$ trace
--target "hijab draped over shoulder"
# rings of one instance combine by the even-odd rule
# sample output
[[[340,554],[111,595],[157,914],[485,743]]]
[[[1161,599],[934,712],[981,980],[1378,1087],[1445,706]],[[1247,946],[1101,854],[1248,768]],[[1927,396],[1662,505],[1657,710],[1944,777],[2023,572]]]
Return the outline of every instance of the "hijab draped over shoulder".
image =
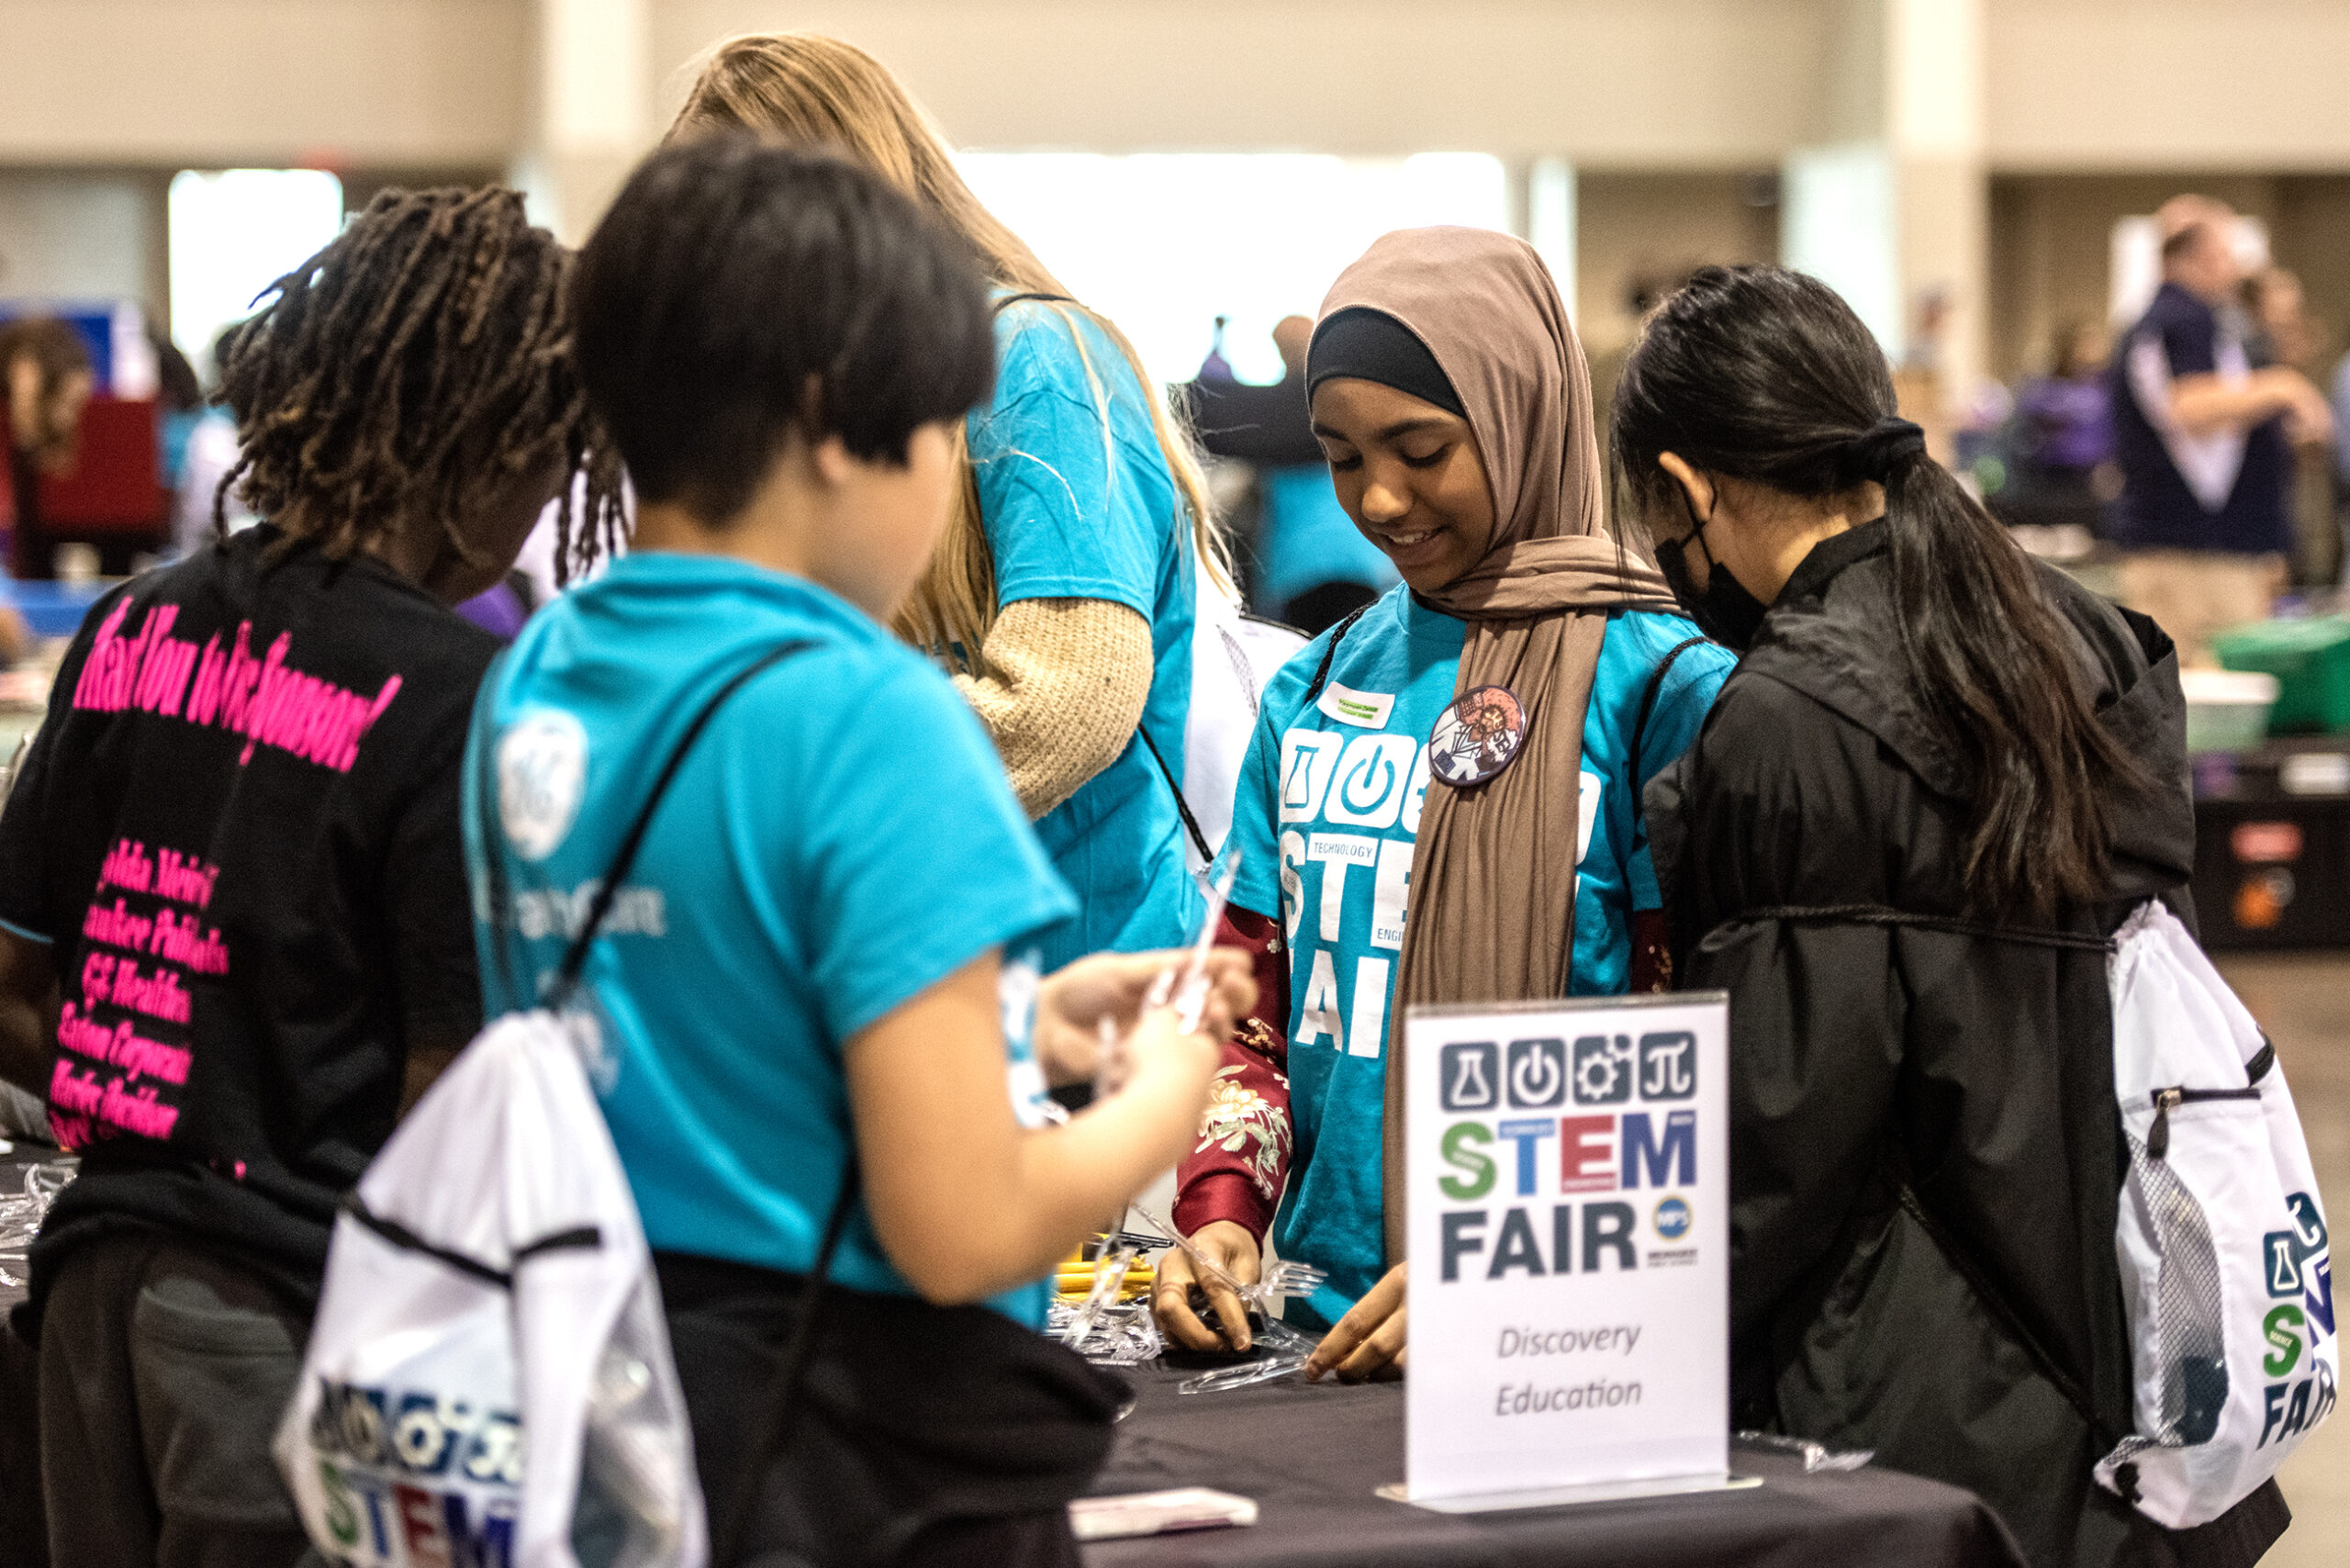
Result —
[[[1512,765],[1484,782],[1460,788],[1431,778],[1417,836],[1398,984],[1389,1026],[1384,1097],[1384,1233],[1390,1262],[1404,1259],[1403,1019],[1413,1005],[1561,998],[1568,993],[1579,838],[1582,729],[1609,609],[1673,610],[1663,578],[1609,535],[1586,361],[1548,269],[1527,242],[1494,231],[1432,227],[1387,234],[1340,275],[1322,305],[1321,320],[1355,308],[1389,315],[1425,344],[1450,382],[1476,440],[1492,494],[1496,524],[1487,555],[1471,571],[1422,601],[1469,622],[1455,693],[1500,685],[1518,698],[1528,732]]]

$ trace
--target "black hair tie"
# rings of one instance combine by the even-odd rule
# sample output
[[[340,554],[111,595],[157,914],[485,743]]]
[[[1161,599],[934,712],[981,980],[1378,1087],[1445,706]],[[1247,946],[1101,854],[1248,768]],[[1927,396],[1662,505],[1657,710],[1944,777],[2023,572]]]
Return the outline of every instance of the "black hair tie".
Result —
[[[1898,417],[1881,419],[1866,431],[1849,442],[1843,449],[1838,467],[1848,481],[1884,481],[1900,463],[1925,451],[1925,435],[1920,426]]]

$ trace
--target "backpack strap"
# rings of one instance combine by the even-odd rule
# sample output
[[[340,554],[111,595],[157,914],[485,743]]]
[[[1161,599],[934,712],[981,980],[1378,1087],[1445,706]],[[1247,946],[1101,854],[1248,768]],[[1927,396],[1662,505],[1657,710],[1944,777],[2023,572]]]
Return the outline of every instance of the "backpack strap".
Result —
[[[503,990],[509,998],[515,994],[512,961],[506,944],[510,902],[502,854],[494,726],[485,725],[485,740],[476,765],[476,790],[491,938],[490,946]],[[480,687],[484,693],[494,692],[504,669],[509,649],[501,649],[486,670]]]
[[[1146,747],[1172,794],[1175,805],[1187,834],[1203,862],[1211,864],[1215,860],[1215,854],[1191,808],[1181,786],[1162,755],[1149,735],[1146,725],[1138,722],[1136,733]]]
[[[732,677],[702,705],[669,754],[625,835],[578,931],[567,947],[546,1002],[556,1006],[576,987],[594,940],[633,863],[657,808],[690,751],[721,706],[756,676],[788,657],[817,645],[811,640],[799,639],[770,649]]]
[[[1685,639],[1668,651],[1660,661],[1645,684],[1633,727],[1630,757],[1630,778],[1636,796],[1639,790],[1646,727],[1661,694],[1662,686],[1673,667],[1686,652],[1707,642],[1706,637],[1699,635]]]
[[[1310,707],[1318,697],[1326,684],[1339,644],[1349,630],[1372,606],[1365,604],[1348,614],[1335,626],[1328,644],[1304,695],[1304,705]]]
[[[1185,797],[1178,780],[1145,727],[1138,723],[1136,731],[1169,789],[1189,838],[1203,862],[1213,864],[1216,857]],[[1371,606],[1366,605],[1357,609],[1337,623],[1330,642],[1306,693],[1305,701],[1309,707],[1326,684],[1337,645],[1347,631]],[[1022,296],[1013,297],[1047,297]]]
[[[1642,762],[1646,726],[1660,696],[1663,683],[1676,662],[1690,649],[1709,640],[1699,634],[1684,640],[1664,654],[1645,684],[1632,730],[1628,780],[1631,796],[1632,823],[1637,841],[1644,827],[1644,807],[1642,779]]]
[[[1968,1287],[1972,1294],[2021,1348],[2037,1369],[2080,1417],[2102,1450],[2110,1452],[2121,1439],[2097,1412],[2086,1390],[2057,1361],[2009,1303],[2004,1294],[1972,1254],[1924,1204],[1908,1180],[1907,1163],[1897,1149],[1894,1155],[1898,1201]]]

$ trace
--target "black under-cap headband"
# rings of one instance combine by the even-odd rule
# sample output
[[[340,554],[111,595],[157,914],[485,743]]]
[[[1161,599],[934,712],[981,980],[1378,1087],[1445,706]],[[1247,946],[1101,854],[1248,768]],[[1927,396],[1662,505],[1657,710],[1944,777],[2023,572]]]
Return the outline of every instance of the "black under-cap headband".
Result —
[[[1325,380],[1340,377],[1363,379],[1385,385],[1466,419],[1465,409],[1449,379],[1424,342],[1393,317],[1371,307],[1351,307],[1329,316],[1317,326],[1309,346],[1307,374],[1309,396]]]

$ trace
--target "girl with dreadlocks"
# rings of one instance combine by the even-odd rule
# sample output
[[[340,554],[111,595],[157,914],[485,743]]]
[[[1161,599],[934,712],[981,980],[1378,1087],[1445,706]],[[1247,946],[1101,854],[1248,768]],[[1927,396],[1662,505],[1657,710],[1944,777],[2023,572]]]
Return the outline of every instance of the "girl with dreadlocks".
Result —
[[[458,826],[459,766],[472,700],[498,644],[450,610],[501,577],[541,509],[587,469],[585,520],[563,519],[566,558],[584,563],[614,526],[613,483],[591,447],[565,325],[570,257],[507,190],[384,194],[339,239],[274,285],[274,297],[227,346],[221,381],[243,445],[233,482],[264,521],[118,589],[95,606],[61,668],[46,721],[0,822],[0,1071],[47,1095],[52,1131],[83,1162],[36,1242],[24,1328],[38,1339],[49,1546],[57,1562],[294,1562],[305,1542],[267,1449],[298,1370],[337,1204],[430,1076],[478,1028],[480,1005]]]

